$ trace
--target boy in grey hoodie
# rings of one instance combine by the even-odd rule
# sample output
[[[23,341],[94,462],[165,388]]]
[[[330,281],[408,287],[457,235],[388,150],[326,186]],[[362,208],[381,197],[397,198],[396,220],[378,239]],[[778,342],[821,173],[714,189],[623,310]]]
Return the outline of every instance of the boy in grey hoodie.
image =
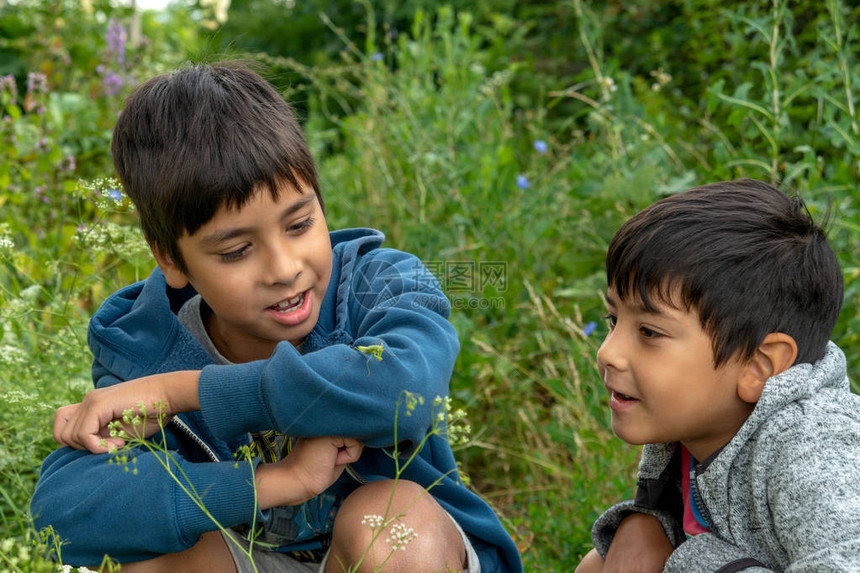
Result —
[[[630,444],[644,444],[639,470],[637,498],[617,504],[600,516],[592,529],[595,549],[585,557],[576,572],[613,571],[729,572],[796,571],[860,571],[860,397],[850,392],[843,353],[829,339],[842,302],[842,274],[822,228],[816,225],[800,199],[791,198],[762,181],[742,180],[701,186],[657,202],[627,221],[611,242],[607,257],[607,303],[610,331],[597,354],[598,367],[609,395],[613,432]]]

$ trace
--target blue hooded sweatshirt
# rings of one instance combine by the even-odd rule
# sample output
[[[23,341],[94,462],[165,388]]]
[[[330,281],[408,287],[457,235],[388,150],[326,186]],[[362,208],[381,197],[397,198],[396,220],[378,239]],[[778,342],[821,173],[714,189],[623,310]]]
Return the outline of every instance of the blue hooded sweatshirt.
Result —
[[[384,235],[372,229],[349,229],[331,233],[333,255],[332,274],[316,326],[306,339],[302,355],[288,342],[279,343],[270,359],[234,365],[217,365],[188,330],[180,324],[175,312],[195,293],[192,288],[171,289],[157,268],[147,280],[125,288],[110,297],[92,318],[87,338],[94,357],[92,374],[97,388],[152,374],[200,368],[199,393],[201,410],[178,415],[166,426],[163,444],[177,461],[170,467],[178,482],[162,466],[163,457],[142,449],[136,452],[135,474],[108,462],[111,457],[62,447],[46,458],[30,505],[36,529],[51,525],[64,542],[61,553],[65,563],[98,566],[105,554],[121,562],[139,561],[191,548],[203,533],[221,527],[271,520],[271,511],[255,509],[252,464],[235,462],[232,454],[249,440],[248,433],[273,429],[288,435],[306,437],[332,435],[356,438],[366,445],[363,455],[334,486],[346,492],[365,482],[393,478],[396,470],[390,453],[396,444],[401,456],[410,454],[428,434],[438,411],[431,406],[436,396],[445,397],[460,344],[448,319],[450,306],[436,281],[416,257],[396,250],[380,248]],[[424,486],[468,534],[485,572],[520,572],[523,568],[515,544],[490,507],[460,482],[452,452],[445,437],[433,434],[400,477]],[[378,344],[380,339],[389,350],[378,363],[355,350],[353,346]],[[407,415],[402,391],[423,397],[425,403]],[[201,496],[209,517],[182,488],[191,487]],[[395,433],[395,411],[401,401]]]

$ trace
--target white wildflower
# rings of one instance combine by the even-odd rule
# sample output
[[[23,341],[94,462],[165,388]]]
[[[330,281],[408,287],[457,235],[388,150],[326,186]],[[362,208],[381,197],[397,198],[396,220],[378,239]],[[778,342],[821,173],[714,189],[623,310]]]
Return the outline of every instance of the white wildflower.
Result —
[[[372,514],[370,515],[365,515],[360,524],[365,524],[369,525],[372,529],[381,528],[384,524],[384,517],[379,515]]]
[[[418,533],[412,528],[400,523],[396,523],[390,527],[389,531],[390,537],[386,538],[386,543],[390,544],[393,552],[399,549],[404,550],[407,545],[418,536]]]
[[[613,92],[617,91],[617,86],[613,78],[608,76],[603,76],[600,81],[602,87],[609,92]]]

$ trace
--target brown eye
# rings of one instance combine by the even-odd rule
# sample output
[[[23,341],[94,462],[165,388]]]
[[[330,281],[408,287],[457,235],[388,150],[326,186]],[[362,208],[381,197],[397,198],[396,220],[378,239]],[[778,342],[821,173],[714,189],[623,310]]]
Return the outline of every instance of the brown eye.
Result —
[[[640,333],[646,338],[654,338],[662,336],[661,334],[649,328],[642,326],[644,327],[640,327]]]
[[[296,224],[292,225],[288,228],[288,231],[293,232],[301,232],[306,230],[313,226],[315,219],[311,217]]]
[[[243,245],[243,247],[227,253],[220,254],[219,256],[222,262],[233,262],[243,257],[247,251],[247,247]]]

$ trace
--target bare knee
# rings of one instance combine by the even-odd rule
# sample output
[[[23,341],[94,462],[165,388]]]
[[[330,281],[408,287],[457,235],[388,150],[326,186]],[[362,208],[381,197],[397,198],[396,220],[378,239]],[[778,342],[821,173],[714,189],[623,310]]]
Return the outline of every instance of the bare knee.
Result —
[[[457,527],[447,513],[424,488],[414,482],[387,480],[364,485],[354,492],[344,501],[335,521],[328,571],[341,571],[341,565],[358,566],[357,572],[374,571],[380,567],[386,572],[406,571],[419,573],[450,570],[459,571],[463,569],[465,558],[465,548]]]
[[[236,567],[229,550],[219,530],[203,534],[197,544],[186,550],[178,553],[166,554],[151,560],[139,562],[122,564],[121,573],[172,573],[179,571],[190,573],[236,573]]]
[[[587,553],[575,570],[575,573],[599,573],[602,571],[604,560],[597,551],[596,549],[592,549],[589,553]]]

